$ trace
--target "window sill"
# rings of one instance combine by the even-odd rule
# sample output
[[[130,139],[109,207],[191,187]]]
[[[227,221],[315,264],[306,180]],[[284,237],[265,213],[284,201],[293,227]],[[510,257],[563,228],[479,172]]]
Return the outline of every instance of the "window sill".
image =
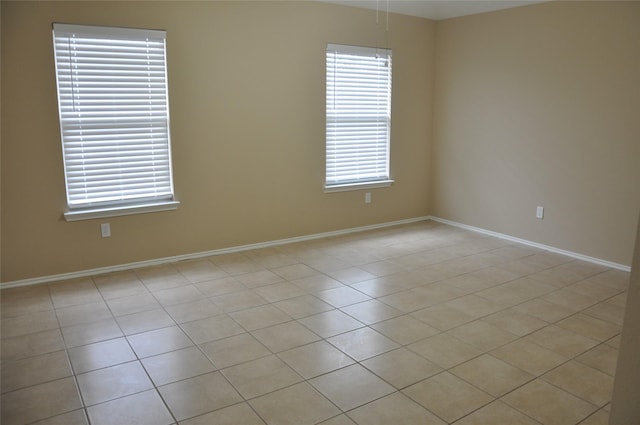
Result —
[[[374,181],[354,183],[332,185],[324,187],[324,192],[327,193],[347,191],[360,190],[376,188],[387,187],[391,186],[394,180],[384,180],[382,181]]]
[[[176,210],[180,202],[173,200],[172,201],[168,201],[146,204],[111,207],[88,209],[76,211],[68,211],[64,213],[64,217],[67,222],[118,216],[165,211]]]

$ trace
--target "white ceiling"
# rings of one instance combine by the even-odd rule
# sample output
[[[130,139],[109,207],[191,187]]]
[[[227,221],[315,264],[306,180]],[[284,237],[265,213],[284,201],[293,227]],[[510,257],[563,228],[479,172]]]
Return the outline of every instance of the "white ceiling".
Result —
[[[386,12],[387,6],[390,12],[438,20],[516,7],[542,2],[547,0],[319,0],[324,2],[371,9]]]

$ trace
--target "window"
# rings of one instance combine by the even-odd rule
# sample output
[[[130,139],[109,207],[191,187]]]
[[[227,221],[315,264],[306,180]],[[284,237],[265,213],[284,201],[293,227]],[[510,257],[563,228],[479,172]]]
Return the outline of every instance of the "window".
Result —
[[[390,120],[391,116],[391,50],[329,44],[326,51],[326,171],[325,192],[384,186],[388,186],[392,183],[389,172]]]
[[[165,43],[166,31],[54,24],[53,33],[60,123],[68,210],[65,214],[66,220],[74,220],[152,211],[175,209],[178,203],[174,198],[171,162]]]

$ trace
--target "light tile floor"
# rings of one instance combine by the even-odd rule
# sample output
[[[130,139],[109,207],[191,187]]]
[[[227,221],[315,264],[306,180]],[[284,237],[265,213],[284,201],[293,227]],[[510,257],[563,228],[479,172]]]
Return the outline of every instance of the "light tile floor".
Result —
[[[629,274],[426,220],[408,225],[172,264],[2,291],[2,424],[107,424],[190,425],[207,424],[330,425],[421,424],[606,424]]]

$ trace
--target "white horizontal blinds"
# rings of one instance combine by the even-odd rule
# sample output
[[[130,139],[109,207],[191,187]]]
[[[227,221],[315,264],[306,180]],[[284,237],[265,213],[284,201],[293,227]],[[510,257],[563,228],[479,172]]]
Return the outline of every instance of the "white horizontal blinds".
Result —
[[[391,96],[391,50],[328,44],[326,54],[326,186],[365,182],[385,181],[389,179],[389,151]]]
[[[63,150],[68,204],[70,209],[126,203],[143,203],[173,198],[169,129],[165,44],[165,31],[160,31],[54,24],[54,44]]]

